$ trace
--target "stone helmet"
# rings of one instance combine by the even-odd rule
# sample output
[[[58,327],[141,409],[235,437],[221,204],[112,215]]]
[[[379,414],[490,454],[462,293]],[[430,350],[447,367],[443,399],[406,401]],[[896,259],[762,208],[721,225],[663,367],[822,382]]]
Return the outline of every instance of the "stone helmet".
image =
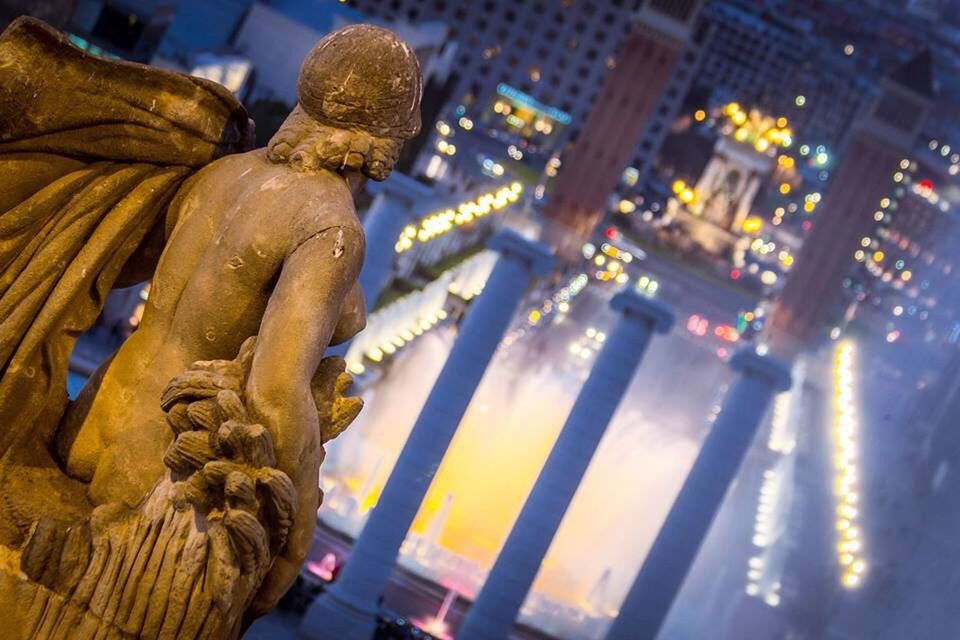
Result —
[[[421,125],[420,108],[422,81],[417,57],[408,45],[390,30],[370,25],[353,25],[335,31],[323,38],[308,54],[302,65],[298,81],[298,99],[302,108],[310,117],[323,124],[345,129],[363,131],[375,136],[398,139],[410,139],[418,133]]]

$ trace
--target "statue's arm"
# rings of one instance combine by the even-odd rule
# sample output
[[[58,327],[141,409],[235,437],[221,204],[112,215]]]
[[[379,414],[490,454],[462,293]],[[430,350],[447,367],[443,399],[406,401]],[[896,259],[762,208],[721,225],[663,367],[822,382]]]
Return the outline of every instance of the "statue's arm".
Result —
[[[339,345],[349,340],[366,327],[366,312],[364,298],[359,283],[355,283],[343,303],[339,320],[330,342],[331,345]]]
[[[363,257],[363,237],[360,228],[345,226],[331,228],[313,236],[298,246],[285,260],[278,282],[270,298],[260,329],[246,391],[248,408],[269,430],[274,440],[278,468],[290,476],[297,490],[297,515],[286,546],[261,588],[250,610],[254,616],[269,610],[294,580],[310,548],[319,498],[318,476],[322,453],[317,407],[311,393],[311,381],[336,328],[342,307],[358,277]]]

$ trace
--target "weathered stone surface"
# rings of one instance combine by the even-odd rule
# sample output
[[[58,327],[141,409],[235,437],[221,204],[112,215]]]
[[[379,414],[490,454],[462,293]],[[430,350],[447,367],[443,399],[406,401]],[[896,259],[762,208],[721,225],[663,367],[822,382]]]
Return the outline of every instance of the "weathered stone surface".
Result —
[[[330,35],[307,57],[300,83],[301,101],[266,149],[246,151],[252,132],[244,110],[228,92],[208,82],[129,63],[93,59],[37,20],[17,20],[0,38],[0,423],[0,481],[0,615],[23,638],[235,638],[250,619],[269,610],[293,581],[310,545],[320,493],[317,484],[324,443],[344,430],[361,409],[360,399],[344,397],[351,382],[340,358],[322,358],[327,346],[348,339],[364,326],[364,310],[356,279],[364,256],[364,236],[352,200],[366,179],[387,177],[403,142],[419,129],[420,78],[416,58],[406,45],[383,28],[356,26]],[[153,277],[142,325],[68,405],[65,394],[67,363],[75,338],[95,320],[109,289]]]

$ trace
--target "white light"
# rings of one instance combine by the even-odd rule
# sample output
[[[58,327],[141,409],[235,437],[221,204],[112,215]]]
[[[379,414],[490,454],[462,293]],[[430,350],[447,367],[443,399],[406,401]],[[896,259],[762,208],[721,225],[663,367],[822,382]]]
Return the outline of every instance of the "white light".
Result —
[[[430,159],[425,170],[425,174],[427,177],[432,179],[437,177],[443,164],[443,159],[438,155],[434,154]]]

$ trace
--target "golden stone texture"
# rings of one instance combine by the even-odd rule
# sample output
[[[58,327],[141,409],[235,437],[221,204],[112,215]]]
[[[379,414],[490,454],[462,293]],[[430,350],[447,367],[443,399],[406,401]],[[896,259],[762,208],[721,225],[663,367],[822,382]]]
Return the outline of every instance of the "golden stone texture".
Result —
[[[320,497],[317,483],[324,443],[344,430],[360,410],[361,400],[345,396],[351,381],[340,358],[324,358],[325,349],[354,335],[366,321],[357,281],[364,253],[364,237],[352,200],[367,178],[386,179],[404,142],[419,130],[420,72],[414,53],[388,30],[367,26],[351,26],[325,37],[306,58],[299,82],[300,102],[266,149],[251,150],[252,124],[234,96],[211,82],[149,67],[88,56],[40,21],[20,18],[0,38],[0,481],[0,609],[7,634],[25,638],[231,638],[274,605],[292,582],[309,548]],[[67,363],[76,338],[94,322],[110,289],[153,278],[142,325],[94,375],[75,402],[66,398]]]

